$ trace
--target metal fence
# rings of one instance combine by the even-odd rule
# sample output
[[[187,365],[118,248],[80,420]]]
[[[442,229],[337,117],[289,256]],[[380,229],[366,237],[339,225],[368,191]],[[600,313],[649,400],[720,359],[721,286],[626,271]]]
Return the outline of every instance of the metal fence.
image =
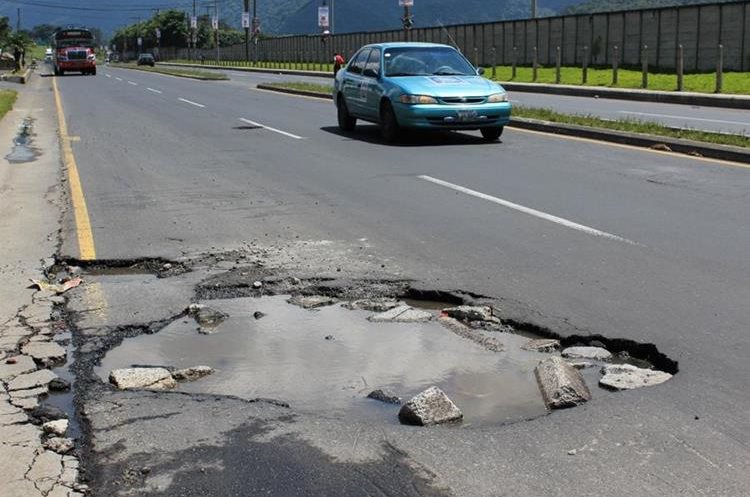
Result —
[[[621,67],[641,67],[645,57],[652,70],[675,70],[678,51],[681,45],[685,71],[710,71],[715,70],[719,45],[723,45],[723,68],[728,71],[750,71],[750,0],[735,2],[566,16],[441,27],[416,28],[407,33],[403,31],[365,32],[334,35],[324,43],[318,35],[286,36],[259,40],[250,50],[250,59],[261,61],[312,62],[329,62],[336,51],[349,57],[361,46],[368,43],[409,40],[453,44],[477,65],[533,65],[535,57],[539,65],[555,65],[559,46],[561,64],[567,66],[609,66],[616,61]],[[162,49],[162,59],[198,59],[202,54],[208,62],[216,59],[216,50]],[[246,61],[245,44],[221,48],[221,60]]]

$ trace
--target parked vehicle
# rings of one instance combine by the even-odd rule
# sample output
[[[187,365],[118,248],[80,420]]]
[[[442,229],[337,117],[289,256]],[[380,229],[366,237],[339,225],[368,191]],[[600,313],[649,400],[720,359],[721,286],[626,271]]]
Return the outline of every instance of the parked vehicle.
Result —
[[[53,35],[51,40],[53,55],[54,72],[56,76],[64,75],[65,72],[74,71],[92,75],[96,75],[96,58],[94,44],[94,38],[92,32],[84,28],[69,28],[56,31]]]
[[[345,67],[336,75],[333,95],[337,110],[339,127],[345,131],[354,130],[357,119],[380,123],[382,137],[387,141],[394,141],[399,135],[401,128],[464,130],[480,130],[483,137],[490,141],[498,140],[510,119],[511,107],[505,90],[498,84],[482,77],[483,69],[477,69],[454,47],[439,44],[402,42],[367,45],[359,50]]]
[[[138,55],[137,64],[139,66],[143,65],[147,65],[153,67],[155,66],[155,59],[153,55],[149,53],[143,53]]]
[[[48,63],[53,61],[53,52],[52,48],[47,48],[45,51],[45,57],[44,61]]]

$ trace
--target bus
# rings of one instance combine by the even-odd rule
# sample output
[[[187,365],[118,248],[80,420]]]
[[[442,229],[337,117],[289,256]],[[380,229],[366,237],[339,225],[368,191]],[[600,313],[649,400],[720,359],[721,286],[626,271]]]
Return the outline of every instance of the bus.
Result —
[[[91,31],[84,28],[65,28],[59,30],[54,33],[51,39],[51,44],[53,51],[53,55],[54,75],[60,76],[67,72],[73,71],[80,72],[85,75],[96,75],[96,66],[95,41]]]

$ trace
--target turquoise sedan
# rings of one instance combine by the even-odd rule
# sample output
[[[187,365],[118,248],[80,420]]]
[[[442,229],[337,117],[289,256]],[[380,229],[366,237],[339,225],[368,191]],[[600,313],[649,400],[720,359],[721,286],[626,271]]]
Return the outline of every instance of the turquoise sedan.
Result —
[[[354,55],[346,66],[336,74],[333,96],[337,109],[339,127],[344,131],[353,131],[358,119],[379,124],[384,141],[391,142],[398,138],[403,127],[432,130],[480,130],[483,137],[490,141],[498,140],[510,119],[511,107],[505,90],[498,84],[482,77],[483,69],[477,69],[454,47],[439,44],[402,42],[366,45]]]

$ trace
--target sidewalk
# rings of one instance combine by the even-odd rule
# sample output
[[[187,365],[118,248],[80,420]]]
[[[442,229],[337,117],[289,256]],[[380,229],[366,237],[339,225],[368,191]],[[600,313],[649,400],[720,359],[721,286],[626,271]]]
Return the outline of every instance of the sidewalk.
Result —
[[[14,108],[0,123],[0,226],[0,273],[3,283],[0,289],[0,469],[0,493],[4,497],[76,497],[84,495],[85,486],[77,485],[78,463],[64,429],[67,421],[41,425],[60,416],[51,410],[39,408],[39,401],[47,395],[50,388],[65,388],[65,384],[48,367],[65,357],[65,349],[54,340],[64,328],[64,322],[53,320],[54,306],[62,300],[50,292],[36,291],[30,288],[30,278],[44,279],[43,265],[52,263],[50,258],[56,253],[61,214],[64,209],[65,196],[62,189],[55,107],[49,79],[33,78],[30,85],[19,87],[19,97]],[[34,154],[19,154],[24,162],[11,162],[5,157],[13,150],[13,139],[24,121],[32,125],[30,149]]]

